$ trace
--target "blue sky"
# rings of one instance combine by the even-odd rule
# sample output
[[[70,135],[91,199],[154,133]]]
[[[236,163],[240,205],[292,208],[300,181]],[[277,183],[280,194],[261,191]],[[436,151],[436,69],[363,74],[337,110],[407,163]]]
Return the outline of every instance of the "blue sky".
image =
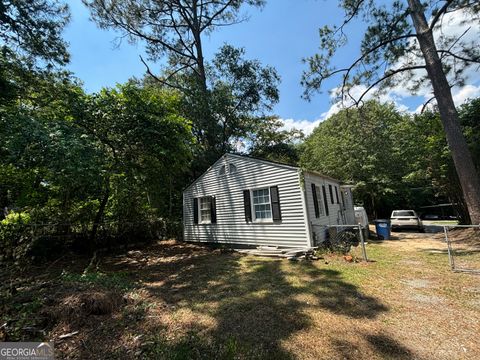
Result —
[[[335,5],[335,1],[311,0],[270,0],[262,10],[254,9],[247,10],[250,17],[246,22],[220,29],[204,40],[207,57],[211,57],[222,44],[226,42],[239,47],[245,47],[247,58],[257,58],[264,64],[275,66],[282,79],[280,87],[281,99],[274,112],[282,118],[316,119],[329,108],[328,93],[317,96],[310,103],[301,99],[302,90],[300,80],[304,66],[300,60],[304,57],[313,54],[318,46],[318,27],[328,19],[341,18],[341,12]],[[72,20],[65,32],[65,38],[69,42],[72,59],[69,68],[84,82],[86,90],[91,92],[99,90],[102,86],[112,86],[125,81],[132,76],[141,76],[144,72],[144,67],[138,59],[143,50],[141,45],[133,46],[125,41],[116,49],[113,42],[116,36],[116,32],[99,29],[89,19],[89,13],[79,0],[71,0],[70,4],[72,15]]]
[[[315,53],[319,43],[318,28],[326,24],[338,23],[342,18],[342,11],[336,7],[337,1],[317,0],[269,0],[263,10],[253,9],[247,10],[250,18],[247,22],[220,29],[204,39],[205,55],[209,59],[224,42],[246,49],[246,57],[259,59],[263,64],[275,67],[282,78],[280,89],[280,103],[274,108],[274,113],[285,120],[287,127],[295,126],[303,129],[308,133],[328,113],[334,112],[336,108],[330,101],[328,90],[338,85],[338,78],[327,82],[324,93],[316,95],[310,103],[301,98],[302,90],[300,83],[301,74],[305,67],[301,59]],[[125,41],[117,48],[114,41],[118,34],[113,31],[99,29],[89,18],[89,13],[80,0],[69,0],[72,16],[72,20],[65,31],[64,36],[70,45],[71,59],[70,70],[84,82],[85,89],[90,92],[124,82],[133,76],[141,77],[145,69],[139,58],[143,51],[142,44],[132,45]],[[357,24],[351,28],[349,43],[336,58],[345,65],[358,54],[358,45],[363,34],[363,27]],[[406,110],[414,111],[423,101],[423,97],[413,97],[395,94],[388,95],[382,99],[397,101]],[[468,97],[480,96],[480,77],[476,74],[468,89],[456,89],[457,93],[464,91]]]

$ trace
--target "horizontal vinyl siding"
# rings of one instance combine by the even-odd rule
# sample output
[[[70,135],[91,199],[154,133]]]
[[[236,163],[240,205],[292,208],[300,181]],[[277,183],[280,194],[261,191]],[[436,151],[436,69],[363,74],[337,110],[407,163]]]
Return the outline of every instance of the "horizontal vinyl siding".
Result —
[[[341,203],[340,184],[332,179],[322,177],[322,176],[306,172],[304,174],[306,194],[307,209],[312,230],[316,243],[325,239],[326,229],[324,226],[331,225],[339,225],[347,223],[349,221],[343,221],[341,210]],[[321,201],[321,206],[323,209],[323,214],[321,211],[319,218],[316,218],[312,191],[312,183],[318,187],[317,192],[318,201]],[[325,186],[327,200],[329,211],[329,216],[326,216],[325,208],[324,204],[322,186]],[[334,204],[331,203],[329,188],[330,184],[332,187]],[[336,202],[335,185],[338,189],[339,203]]]
[[[184,191],[184,237],[186,241],[226,243],[248,245],[268,245],[286,247],[308,246],[306,223],[303,216],[302,193],[297,169],[232,155],[228,155],[215,163],[197,182]],[[267,187],[278,186],[282,220],[269,223],[249,223],[245,222],[243,191]],[[216,196],[217,224],[194,224],[193,215],[193,197]],[[227,162],[234,164],[238,171],[234,174],[218,175],[220,167]]]

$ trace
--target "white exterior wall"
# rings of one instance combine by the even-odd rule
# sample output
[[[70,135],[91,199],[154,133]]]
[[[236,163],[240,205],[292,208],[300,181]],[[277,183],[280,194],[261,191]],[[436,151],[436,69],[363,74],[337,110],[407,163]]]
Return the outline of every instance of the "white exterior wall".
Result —
[[[196,242],[213,242],[252,245],[267,245],[285,247],[301,247],[310,245],[309,230],[305,217],[303,197],[298,168],[230,154],[226,154],[189,187],[183,192],[184,240]],[[265,223],[245,222],[243,190],[267,187],[278,186],[282,220]],[[216,196],[217,224],[195,224],[193,212],[193,197]],[[236,174],[219,175],[220,167],[227,163],[233,163],[237,169]]]
[[[353,204],[350,191],[348,199],[345,203],[346,211],[342,211],[342,202],[341,193],[342,189],[338,181],[313,173],[305,171],[304,174],[308,218],[314,239],[314,243],[317,244],[325,239],[326,230],[325,225],[333,225],[354,224],[351,221],[351,216],[353,216]],[[315,209],[312,188],[311,183],[313,183],[318,187],[317,192],[317,197],[323,209],[323,214],[321,210],[318,219],[315,215]],[[327,200],[329,212],[328,217],[326,214],[323,196],[322,186],[325,186]],[[330,184],[332,187],[334,203],[331,202],[329,188]],[[337,188],[339,199],[339,204],[336,200],[335,187]]]

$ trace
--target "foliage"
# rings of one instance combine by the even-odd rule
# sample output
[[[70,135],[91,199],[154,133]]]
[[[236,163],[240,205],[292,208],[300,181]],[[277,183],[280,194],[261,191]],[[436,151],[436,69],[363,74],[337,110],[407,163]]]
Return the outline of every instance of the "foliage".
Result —
[[[29,214],[25,212],[21,212],[17,213],[9,213],[4,219],[0,221],[0,260],[11,259],[18,259],[24,256],[28,250],[28,246],[29,244],[27,240],[29,235],[30,225],[29,227],[30,218]]]
[[[426,179],[434,191],[437,197],[445,198],[455,205],[456,212],[460,215],[463,222],[468,223],[469,217],[467,206],[461,192],[461,188],[449,148],[444,133],[438,112],[428,111],[421,114],[415,115],[410,123],[406,123],[402,133],[409,137],[411,152],[414,152],[416,161],[411,163],[410,177]],[[465,103],[459,110],[462,128],[477,168],[480,169],[480,156],[478,144],[480,133],[479,121],[480,111],[480,98]]]
[[[69,19],[69,12],[68,7],[57,0],[22,0],[10,1],[2,0],[0,4],[0,38],[4,45],[8,45],[11,49],[15,49],[16,53],[34,62],[40,59],[48,62],[50,61],[61,64],[68,62],[69,56],[66,49],[66,45],[61,36],[61,32]]]
[[[464,85],[466,78],[466,71],[480,63],[480,52],[474,41],[464,36],[473,28],[466,26],[463,33],[458,34],[454,31],[443,31],[441,23],[456,15],[463,19],[459,22],[464,25],[470,22],[478,22],[480,18],[480,4],[466,0],[423,1],[415,0],[382,2],[373,0],[343,0],[338,3],[344,11],[344,21],[336,27],[327,25],[320,29],[320,52],[305,60],[309,69],[303,73],[302,83],[305,88],[304,96],[310,100],[312,93],[320,90],[325,80],[337,76],[341,76],[341,84],[336,93],[337,100],[346,103],[361,105],[367,92],[396,87],[416,95],[420,88],[425,93],[432,89],[434,95],[427,103],[432,100],[436,101],[463,195],[472,222],[480,224],[480,179],[461,128],[460,119],[454,103],[451,88],[456,85]],[[367,27],[360,46],[360,55],[348,65],[332,66],[332,62],[338,50],[348,42],[347,27],[356,21],[363,21]],[[357,98],[353,96],[352,88],[361,92]]]
[[[355,201],[360,205],[364,205],[370,215],[389,216],[393,208],[414,208],[446,202],[456,204],[455,208],[463,222],[468,222],[468,214],[445,135],[438,112],[428,111],[421,114],[409,115],[400,113],[392,104],[380,104],[370,100],[360,109],[345,109],[327,119],[316,128],[301,147],[301,163],[304,167],[318,171],[355,185],[354,192]],[[474,154],[478,152],[478,138],[480,131],[478,118],[480,99],[475,99],[460,108],[463,131],[471,150]],[[479,167],[480,157],[475,157],[476,166]]]
[[[300,159],[299,149],[301,142],[304,138],[303,132],[295,129],[290,130],[282,129],[284,123],[276,117],[265,117],[257,121],[257,126],[248,134],[247,139],[249,143],[249,151],[251,156],[257,157],[273,161],[276,161],[293,165],[297,165]]]
[[[4,140],[0,148],[0,173],[5,176],[0,177],[0,207],[10,212],[14,209],[26,210],[35,224],[58,224],[35,228],[35,234],[30,233],[20,256],[33,256],[37,258],[48,258],[69,247],[93,250],[100,247],[111,246],[120,241],[144,241],[177,231],[166,221],[178,215],[181,183],[173,180],[182,175],[189,163],[191,138],[191,128],[187,121],[179,115],[180,97],[171,91],[138,87],[130,82],[115,89],[105,89],[98,94],[86,95],[71,79],[60,77],[39,78],[35,88],[30,88],[22,100],[1,106],[0,131]],[[25,232],[18,230],[18,242],[9,245],[13,250]],[[1,231],[6,232],[12,226],[2,225]],[[17,258],[10,253],[6,258]],[[108,225],[98,225],[107,220]]]
[[[154,74],[145,60],[141,59],[145,65],[149,76],[144,83],[152,84],[152,78],[156,85],[179,90],[183,96],[183,115],[191,120],[197,145],[193,150],[195,161],[191,170],[191,177],[196,178],[223,153],[236,150],[236,142],[252,131],[265,114],[278,100],[278,88],[279,76],[273,68],[263,66],[256,60],[248,60],[244,58],[244,51],[225,44],[210,62],[204,57],[202,39],[221,26],[230,25],[245,19],[242,9],[246,7],[262,7],[264,0],[226,0],[202,2],[183,2],[174,0],[162,1],[137,1],[83,0],[91,10],[93,19],[103,28],[115,28],[132,41],[142,41],[146,44],[149,60],[156,62],[165,56],[167,60],[160,74]]]
[[[88,285],[92,287],[99,286],[108,289],[129,290],[133,288],[133,285],[131,279],[129,279],[128,273],[120,271],[113,273],[106,274],[101,272],[92,272],[84,274],[79,274],[63,270],[60,276],[61,281],[67,285],[76,284],[80,283]]]
[[[21,0],[11,1],[1,0],[0,5],[0,103],[8,102],[23,95],[23,91],[31,85],[40,76],[47,76],[55,65],[64,66],[69,60],[69,55],[66,48],[66,44],[60,33],[69,21],[69,8],[58,0]]]
[[[355,185],[354,192],[354,197],[358,203],[364,205],[370,214],[375,214],[378,210],[383,216],[387,215],[387,208],[404,203],[403,194],[408,190],[404,177],[408,160],[402,153],[402,147],[397,141],[401,133],[399,127],[403,122],[408,121],[407,117],[398,112],[392,104],[380,104],[370,100],[362,109],[355,109],[343,110],[321,123],[303,145],[303,152],[301,160],[302,166],[314,170]]]
[[[411,3],[395,0],[384,2],[372,0],[340,0],[339,4],[345,14],[342,24],[336,25],[326,25],[319,29],[320,41],[319,53],[305,59],[308,69],[304,72],[302,82],[305,88],[305,97],[310,98],[314,92],[319,91],[327,78],[341,75],[341,88],[336,94],[341,102],[361,102],[367,91],[374,91],[396,86],[406,89],[413,94],[424,88],[427,77],[425,70],[425,63],[411,18]],[[466,70],[474,66],[480,59],[479,49],[475,47],[465,38],[454,33],[443,32],[435,38],[444,71],[449,77],[451,86],[464,84]],[[422,9],[431,21],[430,31],[440,32],[443,18],[447,13],[465,17],[465,21],[479,21],[479,5],[465,0],[426,1]],[[348,41],[348,25],[364,21],[366,30],[360,45],[360,55],[346,66],[341,65],[335,66],[333,62],[340,63],[335,55]],[[365,91],[356,99],[350,91],[356,86],[362,86]]]
[[[271,111],[273,107],[279,100],[278,85],[280,79],[275,69],[268,66],[262,66],[259,61],[245,59],[245,51],[225,44],[215,55],[211,64],[208,68],[209,89],[206,94],[199,91],[184,94],[183,108],[186,117],[193,120],[193,130],[200,146],[199,152],[196,156],[200,166],[197,172],[202,172],[223,153],[237,150],[237,144],[263,126],[268,126],[269,120],[264,113]],[[190,76],[188,76],[178,81],[189,81],[191,88],[195,88]],[[208,109],[201,108],[203,102],[207,103]]]
[[[167,75],[165,79],[159,79],[163,83],[178,87],[168,81],[172,75],[188,71],[195,75],[203,90],[206,90],[206,75],[202,43],[202,36],[210,34],[219,27],[233,24],[243,19],[241,9],[243,5],[263,6],[264,0],[228,0],[183,2],[177,0],[155,1],[145,0],[122,0],[118,1],[106,0],[82,0],[91,10],[93,19],[103,28],[113,28],[119,30],[133,42],[140,40],[145,42],[149,59],[155,61],[165,54],[168,58]]]

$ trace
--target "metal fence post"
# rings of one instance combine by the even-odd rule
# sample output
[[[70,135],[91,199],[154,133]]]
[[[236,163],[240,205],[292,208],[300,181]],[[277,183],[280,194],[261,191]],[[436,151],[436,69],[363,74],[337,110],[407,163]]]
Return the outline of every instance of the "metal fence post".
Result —
[[[455,266],[453,257],[452,255],[450,242],[448,237],[448,233],[447,226],[443,226],[444,230],[445,240],[447,244],[447,250],[449,259],[449,263],[452,270],[455,270]]]
[[[364,260],[364,261],[368,262],[368,260],[365,245],[362,228],[361,224],[359,222],[358,226],[360,238],[362,248],[362,252]]]

